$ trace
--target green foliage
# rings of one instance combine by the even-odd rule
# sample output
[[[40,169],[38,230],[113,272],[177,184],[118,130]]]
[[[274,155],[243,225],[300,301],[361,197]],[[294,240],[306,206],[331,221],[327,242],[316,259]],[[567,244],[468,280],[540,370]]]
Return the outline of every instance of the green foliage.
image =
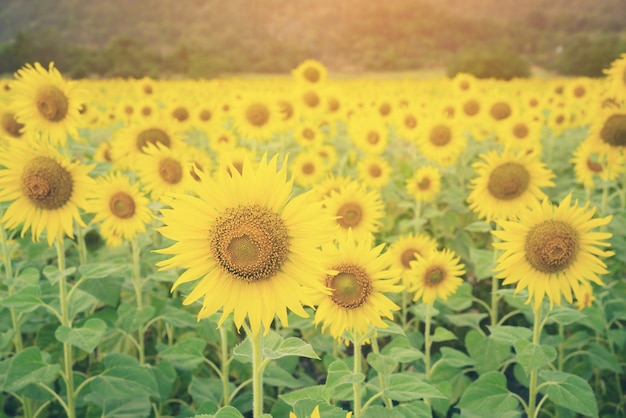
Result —
[[[611,62],[619,57],[621,53],[626,52],[626,43],[619,41],[619,37],[615,35],[605,35],[594,37],[587,35],[576,35],[567,39],[559,58],[556,63],[555,69],[561,74],[575,76],[600,77],[604,75],[603,70],[610,67]]]
[[[466,73],[471,74],[479,78],[491,78],[507,80],[515,78],[521,78],[530,76],[530,66],[527,60],[514,50],[509,47],[497,47],[492,49],[486,46],[478,49],[469,50],[454,57],[450,62],[447,68],[447,73],[450,78],[459,73]]]

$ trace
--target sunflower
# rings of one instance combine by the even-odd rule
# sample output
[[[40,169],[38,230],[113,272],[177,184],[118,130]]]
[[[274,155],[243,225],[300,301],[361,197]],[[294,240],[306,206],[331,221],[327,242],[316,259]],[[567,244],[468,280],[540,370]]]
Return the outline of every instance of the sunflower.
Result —
[[[394,112],[395,120],[394,126],[396,129],[398,136],[405,140],[410,141],[416,140],[419,134],[420,126],[423,117],[417,108],[408,107],[410,108],[401,108]]]
[[[504,121],[496,127],[499,140],[504,146],[515,150],[519,150],[525,152],[537,152],[541,150],[541,132],[543,124],[533,119],[532,114],[528,114],[511,117]]]
[[[441,173],[438,168],[431,166],[424,166],[417,169],[412,177],[406,180],[406,191],[410,194],[419,202],[430,202],[434,201],[437,194],[441,189]]]
[[[15,113],[8,108],[4,106],[0,102],[0,138],[18,139],[22,138],[24,125],[17,121]]]
[[[386,159],[383,156],[369,155],[361,159],[357,163],[357,177],[367,186],[376,189],[380,189],[388,184],[391,176],[392,168]]]
[[[111,142],[111,154],[112,160],[122,167],[129,168],[134,164],[137,157],[145,154],[145,148],[149,145],[157,145],[173,149],[179,148],[182,144],[182,140],[180,136],[172,131],[167,124],[146,124],[134,125],[117,130],[113,135]]]
[[[430,119],[417,139],[417,144],[420,151],[425,157],[443,167],[450,166],[456,162],[461,152],[465,149],[467,141],[466,137],[461,133],[453,122],[441,116]]]
[[[626,109],[608,107],[603,109],[599,113],[594,122],[591,126],[589,136],[597,147],[603,147],[609,149],[613,152],[619,151],[623,152],[626,147]]]
[[[574,165],[574,171],[578,182],[588,189],[594,188],[597,178],[604,181],[615,180],[624,170],[624,156],[616,153],[607,153],[602,151],[602,146],[600,149],[588,140],[582,142],[576,149],[570,162]]]
[[[51,61],[47,70],[38,62],[33,65],[27,64],[15,73],[15,80],[12,84],[12,104],[17,122],[24,124],[24,131],[29,137],[49,139],[53,145],[65,145],[68,134],[74,138],[78,137],[77,127],[80,119],[80,107],[83,102],[83,94],[76,83],[64,80],[61,74]]]
[[[237,102],[232,111],[234,125],[240,136],[249,140],[257,140],[266,141],[271,139],[281,126],[280,121],[282,116],[279,112],[278,106],[272,98],[259,94],[250,94],[245,98],[243,98]]]
[[[89,202],[89,211],[95,214],[93,222],[100,224],[99,228],[101,236],[105,239],[107,246],[119,246],[124,240],[130,241],[139,233],[146,232],[146,224],[151,221],[152,213],[148,206],[150,201],[139,189],[139,183],[131,184],[130,178],[118,172],[114,172],[97,180],[97,187],[94,191]]]
[[[619,58],[615,59],[612,63],[610,68],[605,70],[610,87],[610,95],[614,97],[619,102],[626,102],[626,53],[622,53]]]
[[[88,193],[93,189],[93,179],[87,174],[94,166],[83,166],[76,162],[71,162],[48,143],[27,142],[15,141],[10,149],[0,153],[0,201],[12,201],[1,220],[7,228],[13,228],[23,224],[22,236],[30,229],[33,240],[38,241],[42,233],[46,229],[48,245],[52,245],[55,239],[61,240],[64,234],[73,238],[73,221],[84,227],[79,211],[86,207]]]
[[[317,154],[316,150],[308,150],[299,153],[293,160],[291,163],[291,170],[296,184],[306,188],[313,186],[327,174],[328,168],[323,158]]]
[[[479,218],[485,219],[489,222],[495,219],[511,219],[522,209],[538,199],[543,199],[546,195],[540,188],[554,186],[551,179],[555,177],[552,171],[541,162],[537,154],[515,153],[511,149],[505,149],[500,155],[496,149],[482,155],[482,160],[472,165],[478,176],[471,181],[471,191],[467,199],[470,209],[478,214]]]
[[[327,77],[327,69],[323,64],[316,60],[308,59],[303,62],[296,68],[292,70],[292,74],[295,80],[307,84],[311,84],[315,85],[324,83]]]
[[[380,117],[374,114],[365,114],[351,118],[349,123],[348,130],[350,138],[357,148],[369,155],[379,155],[383,153],[387,147],[389,140],[389,132],[387,127]]]
[[[593,292],[593,287],[590,282],[586,281],[582,281],[580,285],[578,292],[579,293],[575,293],[575,305],[579,311],[582,311],[584,308],[591,307],[596,299]]]
[[[313,147],[319,147],[325,141],[325,136],[323,132],[318,123],[308,120],[301,123],[295,126],[293,134],[295,142],[301,146],[306,148]]]
[[[318,278],[324,273],[319,264],[320,256],[318,248],[332,238],[332,220],[326,217],[319,205],[309,199],[309,193],[291,198],[293,181],[287,179],[286,165],[277,168],[277,156],[268,161],[265,156],[258,164],[252,165],[248,157],[244,161],[241,174],[233,169],[230,176],[223,170],[216,176],[217,180],[201,175],[204,187],[197,189],[198,197],[181,194],[163,198],[170,208],[161,209],[164,226],[157,229],[166,237],[176,241],[172,246],[157,251],[173,257],[158,263],[161,269],[178,268],[186,269],[174,284],[174,289],[183,284],[197,281],[183,303],[187,305],[203,298],[203,304],[197,318],[205,318],[222,309],[219,325],[233,312],[235,325],[240,328],[247,317],[253,333],[258,334],[262,326],[267,334],[275,315],[287,326],[287,308],[302,317],[308,317],[302,303],[308,297],[303,289],[310,288],[322,293],[327,290]]]
[[[394,242],[390,246],[387,252],[391,258],[392,267],[404,271],[411,269],[411,262],[421,257],[429,257],[431,253],[437,251],[438,243],[430,236],[423,233],[415,235],[410,233],[400,237]],[[409,284],[403,280],[404,285]],[[401,278],[405,279],[404,274]]]
[[[393,312],[401,309],[383,293],[401,291],[404,287],[397,284],[398,272],[389,268],[390,261],[386,253],[382,253],[385,243],[372,248],[370,239],[356,241],[351,233],[334,243],[322,246],[323,262],[326,272],[320,275],[320,284],[331,290],[330,294],[318,293],[314,300],[317,306],[314,320],[315,324],[322,323],[322,331],[327,331],[336,339],[340,340],[345,332],[350,333],[354,338],[358,338],[368,332],[371,326],[382,328],[388,327],[382,318],[393,319]]]
[[[421,299],[423,303],[428,304],[432,303],[438,298],[445,301],[452,295],[463,282],[461,277],[465,272],[464,266],[460,261],[460,257],[456,256],[451,250],[445,249],[441,251],[432,251],[429,256],[420,257],[410,262],[411,269],[403,271],[405,282],[409,284],[409,291],[415,292],[413,300],[417,301]]]
[[[384,207],[381,196],[379,191],[375,189],[368,191],[362,182],[353,181],[343,186],[337,191],[331,191],[329,196],[323,200],[325,211],[331,216],[336,218],[336,224],[340,226],[337,232],[341,237],[345,237],[351,230],[356,240],[364,240],[369,238],[380,229],[381,221],[384,216]]]
[[[238,144],[238,140],[236,134],[230,130],[222,129],[217,129],[209,132],[209,148],[219,154],[224,152],[231,151],[236,148]]]
[[[478,81],[476,77],[471,74],[467,73],[457,73],[451,81],[453,87],[458,93],[463,94],[473,93],[477,89]]]
[[[139,178],[145,189],[149,192],[152,199],[159,199],[163,194],[176,192],[182,193],[191,191],[194,187],[194,178],[191,173],[198,175],[199,170],[195,170],[193,162],[187,154],[186,150],[173,150],[164,146],[150,144],[144,148],[144,154],[138,157],[136,163],[136,168]]]
[[[611,245],[606,241],[613,235],[605,232],[593,232],[594,228],[608,224],[611,220],[611,216],[593,219],[595,209],[587,202],[584,207],[578,207],[578,200],[571,206],[572,197],[570,193],[556,208],[547,198],[541,202],[534,200],[529,207],[520,212],[517,221],[497,220],[501,230],[491,231],[500,241],[493,244],[495,248],[505,251],[497,260],[494,278],[504,278],[503,285],[516,284],[516,292],[528,288],[528,304],[532,299],[537,309],[547,293],[551,308],[554,303],[561,306],[561,294],[569,303],[573,303],[572,290],[576,296],[581,294],[581,283],[590,281],[600,285],[604,285],[599,276],[607,273],[606,266],[600,257],[610,257],[615,253],[599,249]]]

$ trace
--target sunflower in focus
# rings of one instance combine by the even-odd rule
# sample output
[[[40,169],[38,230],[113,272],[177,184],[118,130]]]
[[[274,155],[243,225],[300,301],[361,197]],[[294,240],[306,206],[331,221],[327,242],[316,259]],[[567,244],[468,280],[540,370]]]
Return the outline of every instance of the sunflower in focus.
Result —
[[[68,158],[63,156],[51,145],[46,142],[13,142],[10,149],[0,153],[0,202],[11,202],[1,220],[7,228],[14,228],[22,225],[22,237],[30,228],[33,241],[38,241],[42,233],[46,231],[48,245],[52,245],[56,239],[62,240],[64,234],[73,238],[73,222],[85,227],[80,215],[80,210],[86,208],[88,195],[93,188],[94,180],[87,174],[94,166],[84,166],[77,162],[71,162]]]
[[[392,168],[386,159],[383,156],[369,155],[361,159],[357,163],[357,178],[361,181],[368,187],[376,189],[380,189],[386,186],[389,182],[391,176]]]
[[[39,138],[48,139],[54,145],[65,146],[68,135],[78,139],[77,129],[80,118],[79,108],[83,102],[83,92],[79,90],[76,83],[64,80],[61,74],[51,61],[47,70],[38,62],[33,65],[27,64],[15,73],[15,80],[11,85],[12,97],[11,105],[14,110],[17,122],[24,125],[24,132],[31,138]]]
[[[626,102],[626,53],[622,53],[619,58],[615,59],[612,63],[610,68],[603,70],[607,77],[610,87],[610,95],[614,97],[619,102]]]
[[[319,247],[332,239],[332,220],[321,211],[320,205],[312,201],[308,193],[292,197],[292,181],[287,179],[286,165],[277,166],[277,156],[268,161],[265,157],[255,166],[246,157],[241,172],[232,169],[230,176],[222,169],[214,179],[202,176],[203,187],[197,189],[198,197],[183,194],[171,195],[163,199],[170,207],[161,210],[163,226],[157,229],[166,237],[176,242],[172,246],[157,251],[173,257],[158,263],[161,269],[179,268],[186,269],[174,284],[173,289],[187,283],[195,282],[183,302],[186,306],[202,298],[202,306],[197,319],[205,318],[222,309],[219,327],[232,312],[236,326],[240,328],[247,318],[253,334],[258,334],[262,327],[267,334],[276,315],[286,327],[288,309],[302,317],[308,316],[303,308],[307,295],[304,289],[312,289],[323,294],[328,291],[318,278],[325,273],[320,264]]]
[[[314,302],[317,306],[314,320],[315,324],[321,323],[323,333],[327,330],[335,339],[340,340],[346,331],[356,339],[367,333],[371,327],[387,328],[383,318],[393,319],[393,312],[401,309],[387,297],[384,293],[400,292],[404,287],[396,284],[399,278],[398,272],[389,268],[390,263],[387,254],[383,253],[384,243],[372,248],[370,239],[358,241],[349,233],[335,244],[329,244],[322,247],[325,274],[320,275],[320,284],[331,290],[330,294],[318,293],[314,298]]]
[[[497,220],[501,230],[491,231],[500,241],[493,244],[495,248],[505,251],[497,260],[498,264],[494,270],[497,274],[493,277],[504,279],[503,285],[516,284],[515,293],[527,288],[529,296],[527,303],[533,302],[534,308],[538,309],[547,294],[551,308],[555,302],[560,307],[562,295],[569,303],[573,303],[572,290],[576,296],[581,294],[581,282],[592,282],[603,285],[600,275],[607,273],[606,266],[600,258],[613,256],[613,252],[600,249],[610,245],[607,241],[613,234],[593,230],[610,222],[612,217],[592,218],[596,210],[587,203],[584,207],[578,207],[578,200],[571,206],[572,197],[570,193],[556,208],[547,198],[541,202],[534,200],[529,207],[520,212],[517,221]]]
[[[461,277],[465,273],[464,264],[460,262],[460,257],[456,256],[451,250],[445,249],[444,250],[431,252],[428,256],[420,257],[410,262],[411,269],[404,271],[404,281],[408,284],[410,292],[415,292],[413,300],[417,301],[421,299],[422,303],[428,304],[432,303],[438,298],[445,302],[457,289],[462,284],[463,280]]]
[[[329,195],[323,201],[324,208],[328,215],[336,218],[336,225],[340,226],[336,232],[342,237],[347,236],[350,230],[356,240],[363,240],[370,239],[372,235],[380,229],[381,221],[384,216],[384,207],[379,190],[373,189],[368,191],[363,183],[356,181],[352,181],[343,186],[337,191],[332,190]]]
[[[433,166],[424,166],[416,170],[412,177],[406,180],[406,191],[410,194],[419,202],[431,202],[435,200],[436,196],[441,191],[441,173],[439,169]]]
[[[478,176],[471,180],[470,188],[472,189],[467,199],[470,209],[478,214],[479,218],[485,219],[489,222],[496,219],[511,219],[521,210],[535,201],[547,197],[541,188],[554,186],[552,179],[556,175],[542,163],[537,154],[516,153],[509,149],[505,149],[501,154],[494,150],[482,155],[482,160],[472,165]]]
[[[423,233],[415,235],[410,233],[398,238],[389,248],[387,252],[391,258],[391,267],[404,271],[411,269],[411,262],[417,260],[417,258],[424,257],[428,258],[433,252],[437,251],[438,243],[430,236]],[[408,286],[404,275],[402,275],[403,283]]]
[[[95,214],[92,222],[98,223],[101,236],[105,239],[106,245],[111,247],[120,245],[125,241],[130,241],[139,233],[146,232],[146,225],[152,220],[152,213],[148,206],[150,201],[139,189],[139,183],[131,184],[130,178],[118,172],[114,172],[97,180],[97,188],[93,190],[89,205],[89,211]]]
[[[308,59],[303,62],[296,68],[292,70],[292,74],[295,80],[307,84],[311,84],[315,85],[324,83],[327,77],[327,69],[323,64],[316,60]]]

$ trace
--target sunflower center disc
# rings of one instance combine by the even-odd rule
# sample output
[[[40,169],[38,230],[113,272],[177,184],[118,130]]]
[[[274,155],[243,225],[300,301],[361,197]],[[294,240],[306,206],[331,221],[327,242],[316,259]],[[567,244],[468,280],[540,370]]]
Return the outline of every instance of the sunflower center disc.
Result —
[[[380,137],[378,133],[374,131],[370,131],[367,133],[366,140],[369,144],[374,145],[378,143],[380,139]]]
[[[410,129],[414,129],[417,125],[417,120],[414,116],[410,115],[407,115],[404,119],[404,124],[406,128]]]
[[[391,106],[387,103],[383,103],[379,108],[379,112],[382,116],[386,116],[390,114],[391,110]]]
[[[29,161],[25,166],[22,174],[21,183],[22,191],[30,200],[35,206],[41,209],[54,210],[63,207],[70,199],[72,194],[73,182],[71,174],[55,160],[51,158],[43,156],[38,156]]]
[[[478,102],[476,100],[470,99],[464,103],[463,108],[464,113],[468,116],[475,116],[480,110],[480,106]]]
[[[116,192],[110,199],[109,203],[109,207],[112,213],[117,217],[122,219],[126,219],[130,218],[134,215],[135,211],[135,203],[133,198],[129,194],[122,192]]]
[[[315,171],[315,165],[309,162],[304,164],[301,169],[302,173],[306,175],[312,175]]]
[[[303,74],[304,78],[308,81],[312,83],[317,83],[320,79],[320,74],[318,70],[312,67],[308,67],[304,70]]]
[[[350,309],[357,308],[365,303],[372,290],[372,286],[369,276],[361,267],[347,264],[333,267],[333,269],[340,272],[335,276],[328,275],[326,281],[326,286],[332,289],[333,293],[330,297],[336,305]]]
[[[435,287],[439,284],[445,279],[446,275],[446,271],[442,268],[438,266],[435,266],[428,268],[424,274],[425,284],[431,287]]]
[[[504,102],[495,102],[490,109],[490,115],[496,120],[503,120],[507,118],[511,115],[512,111],[510,105]]]
[[[145,147],[149,144],[158,145],[156,144],[161,144],[169,148],[171,144],[171,140],[169,136],[162,130],[158,128],[150,128],[145,130],[144,130],[137,135],[136,142],[137,149],[141,151]]]
[[[172,115],[174,118],[180,122],[184,122],[185,121],[189,118],[189,113],[188,111],[185,107],[179,106],[173,110]]]
[[[522,124],[516,124],[513,129],[513,133],[516,138],[519,139],[524,139],[528,136],[529,132],[528,128],[526,125]]]
[[[270,114],[269,110],[265,105],[258,103],[254,103],[247,107],[245,115],[248,122],[252,125],[256,127],[260,127],[265,125],[269,120]]]
[[[21,135],[20,130],[25,126],[19,123],[15,120],[15,116],[12,112],[7,112],[2,114],[1,123],[4,130],[11,136],[15,138],[19,138],[22,134]]]
[[[55,86],[48,85],[40,88],[37,92],[36,102],[39,111],[42,116],[49,121],[54,122],[62,121],[67,116],[69,105],[67,96],[59,88]]]
[[[289,244],[288,231],[279,215],[266,208],[256,205],[226,209],[216,220],[210,231],[210,246],[214,258],[220,267],[241,280],[247,282],[252,282],[272,277],[281,269],[289,254]]]
[[[289,102],[285,100],[281,100],[278,104],[279,108],[279,111],[282,115],[282,119],[285,120],[289,120],[293,116],[294,110],[293,105]]]
[[[583,97],[586,93],[586,90],[584,86],[576,86],[574,89],[573,93],[575,97],[579,98]]]
[[[340,207],[337,213],[338,218],[337,221],[343,228],[347,228],[357,226],[361,222],[362,216],[362,210],[360,205],[356,203],[352,202],[348,202]]]
[[[507,162],[495,168],[489,176],[488,185],[488,189],[491,195],[497,199],[502,200],[511,200],[516,198],[521,195],[526,191],[530,181],[530,176],[526,168],[522,165],[511,162]]]
[[[212,117],[212,113],[208,110],[205,109],[200,112],[199,117],[201,121],[205,122],[209,121]]]
[[[421,255],[420,252],[413,248],[409,248],[404,251],[403,252],[400,257],[401,262],[403,266],[407,269],[411,269],[410,262],[413,261],[417,260],[417,256]]]
[[[303,138],[310,141],[314,139],[315,138],[315,134],[313,130],[309,128],[305,128],[302,133]]]
[[[452,139],[452,135],[451,131],[449,127],[445,125],[436,125],[432,130],[430,134],[430,141],[433,145],[438,146],[444,146],[448,144]]]
[[[328,110],[331,112],[335,112],[339,110],[340,106],[340,104],[338,100],[334,98],[330,98],[328,102]]]
[[[601,164],[588,158],[587,157],[586,163],[589,170],[596,173],[601,173],[603,170],[603,168]]]
[[[374,178],[377,178],[381,176],[382,172],[381,167],[375,164],[373,164],[369,166],[368,171],[370,176]]]
[[[167,157],[160,161],[158,171],[160,176],[163,181],[169,184],[175,184],[179,183],[182,179],[183,168],[180,162],[172,158]]]
[[[303,100],[305,104],[309,107],[313,108],[318,106],[320,101],[319,97],[316,93],[312,91],[307,91],[303,96]]]
[[[425,177],[419,181],[417,185],[418,189],[424,191],[426,191],[430,189],[431,183],[431,179],[427,177]]]
[[[531,266],[537,270],[547,274],[553,273],[564,270],[574,262],[579,248],[579,234],[572,226],[565,222],[554,220],[547,220],[533,227],[528,233],[525,243],[525,249],[526,259]]]
[[[626,146],[626,114],[616,114],[610,116],[606,121],[600,132],[600,136],[603,141],[613,146]]]

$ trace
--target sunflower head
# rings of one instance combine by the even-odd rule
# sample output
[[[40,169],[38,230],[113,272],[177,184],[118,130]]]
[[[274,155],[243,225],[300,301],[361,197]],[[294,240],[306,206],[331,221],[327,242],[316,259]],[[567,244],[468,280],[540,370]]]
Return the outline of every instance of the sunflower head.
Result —
[[[421,299],[423,303],[427,304],[432,303],[438,298],[445,301],[452,295],[463,282],[461,277],[465,272],[464,266],[460,261],[460,257],[457,257],[451,250],[445,249],[441,251],[434,251],[424,257],[420,257],[410,262],[411,268],[404,271],[405,281],[410,286],[409,290],[415,292],[413,300],[416,301]]]

